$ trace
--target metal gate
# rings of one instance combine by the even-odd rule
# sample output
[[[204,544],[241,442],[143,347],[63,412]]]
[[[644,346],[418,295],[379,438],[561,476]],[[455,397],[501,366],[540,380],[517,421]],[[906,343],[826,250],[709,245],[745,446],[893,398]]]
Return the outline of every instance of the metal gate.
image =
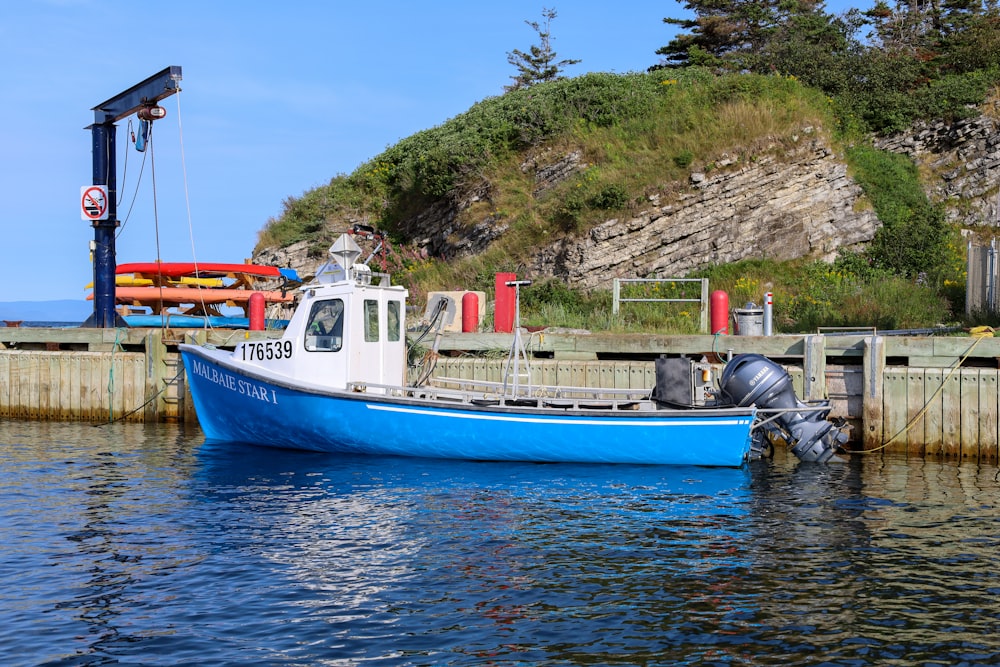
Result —
[[[972,241],[968,243],[967,262],[966,315],[978,312],[997,312],[1000,307],[998,303],[998,288],[997,244],[994,238],[988,246],[973,246]]]

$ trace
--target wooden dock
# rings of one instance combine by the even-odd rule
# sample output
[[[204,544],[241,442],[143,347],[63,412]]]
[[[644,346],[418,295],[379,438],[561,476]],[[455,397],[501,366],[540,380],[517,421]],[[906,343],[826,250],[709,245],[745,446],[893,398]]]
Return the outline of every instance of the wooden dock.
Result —
[[[132,328],[110,329],[56,328],[18,328],[0,328],[0,418],[105,422],[120,420],[140,422],[196,421],[184,380],[183,368],[177,346],[182,342],[209,343],[231,348],[238,340],[277,337],[277,332],[251,332],[232,330],[169,330]]]
[[[877,334],[745,336],[678,336],[647,334],[572,334],[540,332],[526,337],[536,384],[650,389],[654,383],[653,360],[661,354],[686,355],[696,360],[707,359],[716,373],[727,356],[747,352],[761,353],[783,364],[792,376],[797,395],[806,400],[830,399],[833,415],[851,423],[854,448],[942,458],[996,462],[1000,456],[997,421],[1000,416],[1000,339],[962,336],[882,336]],[[251,332],[235,330],[85,329],[0,328],[0,418],[37,420],[130,421],[195,421],[177,346],[181,342],[209,343],[225,349],[240,341],[279,337],[281,332]],[[501,382],[511,334],[445,334],[434,375]]]

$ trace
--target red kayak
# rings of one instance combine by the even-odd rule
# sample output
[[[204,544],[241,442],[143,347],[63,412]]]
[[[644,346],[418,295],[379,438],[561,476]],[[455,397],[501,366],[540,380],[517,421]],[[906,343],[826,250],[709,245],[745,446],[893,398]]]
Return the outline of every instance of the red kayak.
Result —
[[[253,276],[275,278],[281,277],[281,272],[277,267],[264,265],[234,263],[198,262],[154,262],[138,262],[119,264],[116,268],[116,274],[140,274],[144,276],[161,275],[167,277],[197,276],[201,277],[212,276],[231,276],[238,274]]]

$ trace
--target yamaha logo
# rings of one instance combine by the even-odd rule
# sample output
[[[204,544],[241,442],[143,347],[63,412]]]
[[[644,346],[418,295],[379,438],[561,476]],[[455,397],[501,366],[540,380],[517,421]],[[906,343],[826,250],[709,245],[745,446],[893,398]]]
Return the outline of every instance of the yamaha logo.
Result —
[[[759,381],[765,377],[770,375],[772,369],[764,368],[755,375],[748,383],[750,387],[754,387]]]

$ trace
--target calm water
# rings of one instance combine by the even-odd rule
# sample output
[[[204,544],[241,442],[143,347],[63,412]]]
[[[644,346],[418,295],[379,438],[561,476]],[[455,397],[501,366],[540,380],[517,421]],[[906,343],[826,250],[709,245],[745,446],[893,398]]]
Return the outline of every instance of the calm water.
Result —
[[[997,467],[873,459],[832,466],[805,466],[784,458],[746,470],[611,466],[499,464],[340,457],[206,444],[198,431],[166,426],[0,423],[0,663],[6,665],[188,664],[195,665],[768,665],[947,665],[1000,663],[1000,484]]]

